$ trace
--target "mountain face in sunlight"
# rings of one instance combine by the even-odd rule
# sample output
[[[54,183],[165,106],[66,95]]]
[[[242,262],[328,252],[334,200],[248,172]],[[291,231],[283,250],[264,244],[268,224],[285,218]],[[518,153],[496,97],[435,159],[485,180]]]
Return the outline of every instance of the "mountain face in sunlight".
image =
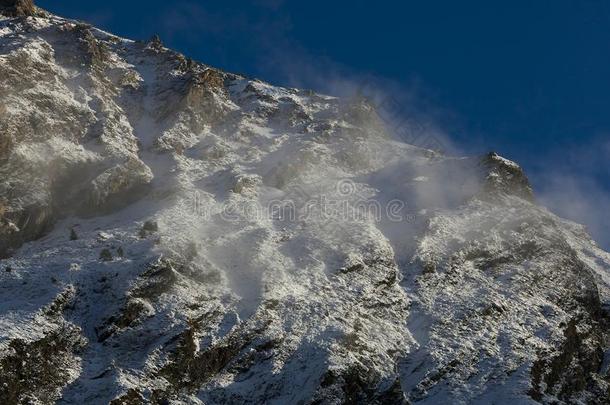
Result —
[[[515,164],[494,153],[480,157],[452,157],[397,141],[366,98],[340,99],[303,90],[283,88],[209,67],[164,47],[158,37],[146,42],[129,41],[81,23],[54,16],[25,1],[1,1],[0,26],[0,403],[73,404],[376,403],[608,403],[610,396],[610,255],[598,248],[581,226],[561,219],[537,205],[525,173]]]

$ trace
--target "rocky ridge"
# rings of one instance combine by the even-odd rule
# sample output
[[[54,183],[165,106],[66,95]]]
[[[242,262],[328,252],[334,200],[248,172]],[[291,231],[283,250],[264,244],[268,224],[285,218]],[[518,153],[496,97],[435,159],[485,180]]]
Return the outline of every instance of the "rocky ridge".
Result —
[[[140,42],[123,39],[90,26],[46,13],[27,1],[3,1],[0,30],[0,402],[49,404],[232,403],[609,403],[610,393],[610,255],[597,247],[582,227],[561,219],[537,205],[527,178],[518,165],[496,155],[458,159],[395,141],[370,103],[360,97],[345,100],[296,89],[282,88],[200,64],[164,47],[158,38]]]

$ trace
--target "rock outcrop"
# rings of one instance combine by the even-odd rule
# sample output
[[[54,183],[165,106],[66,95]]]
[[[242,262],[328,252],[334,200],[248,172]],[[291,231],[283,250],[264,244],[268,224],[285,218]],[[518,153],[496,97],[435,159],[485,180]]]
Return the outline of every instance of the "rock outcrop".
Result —
[[[33,0],[0,0],[0,13],[11,16],[31,16],[35,14],[36,10]]]

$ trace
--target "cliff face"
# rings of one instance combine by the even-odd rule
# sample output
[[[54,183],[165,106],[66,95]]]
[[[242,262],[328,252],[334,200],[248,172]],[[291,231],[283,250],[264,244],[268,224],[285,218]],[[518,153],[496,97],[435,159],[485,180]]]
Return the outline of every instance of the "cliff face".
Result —
[[[202,65],[164,47],[157,38],[144,43],[125,40],[86,25],[34,10],[30,2],[3,2],[0,30],[0,403],[207,403],[601,403],[609,403],[609,353],[610,255],[597,247],[581,226],[562,220],[536,204],[526,176],[516,164],[493,154],[480,158],[453,158],[395,141],[366,99],[343,100],[303,90],[282,88]]]

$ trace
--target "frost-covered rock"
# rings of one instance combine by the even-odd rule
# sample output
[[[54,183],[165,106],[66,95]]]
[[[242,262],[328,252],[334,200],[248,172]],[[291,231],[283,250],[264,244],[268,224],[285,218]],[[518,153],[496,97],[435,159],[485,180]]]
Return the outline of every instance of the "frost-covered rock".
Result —
[[[610,255],[597,247],[581,226],[562,220],[536,204],[523,169],[496,154],[471,158],[450,157],[395,141],[369,101],[359,96],[346,100],[297,89],[282,88],[200,64],[164,47],[159,38],[136,43],[37,9],[33,12],[2,12],[0,30],[0,403],[126,404],[137,403],[325,403],[609,403]]]

